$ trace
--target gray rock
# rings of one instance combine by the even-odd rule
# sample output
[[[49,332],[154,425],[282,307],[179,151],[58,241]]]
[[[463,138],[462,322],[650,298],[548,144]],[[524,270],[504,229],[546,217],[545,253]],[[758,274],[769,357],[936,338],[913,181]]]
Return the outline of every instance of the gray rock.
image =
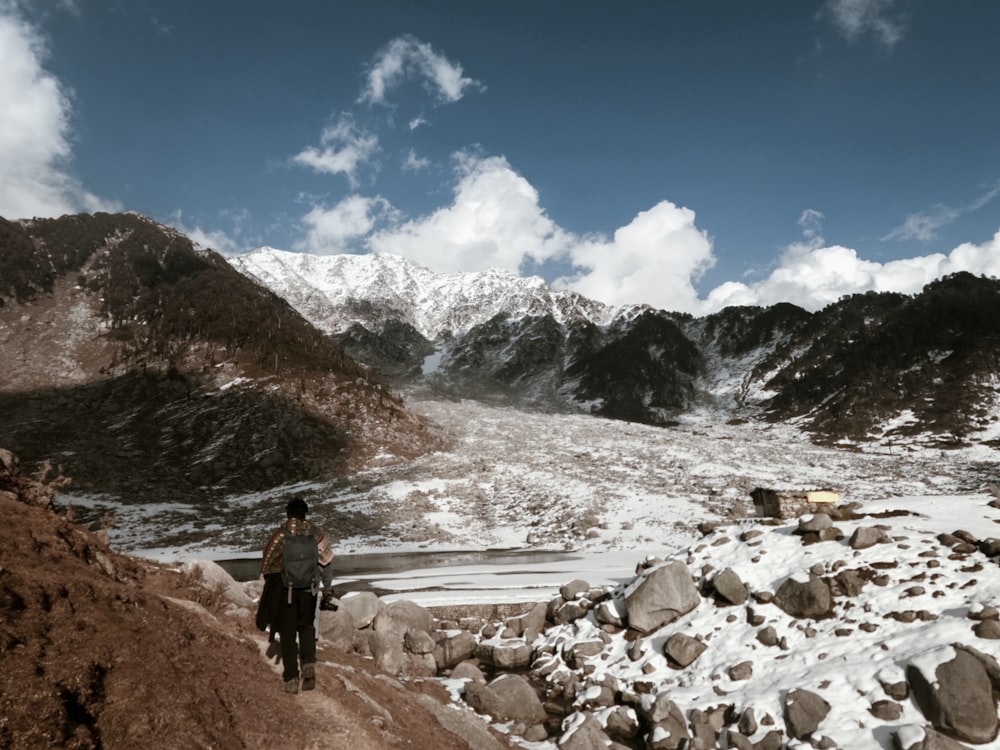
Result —
[[[344,610],[350,612],[355,628],[360,629],[370,626],[373,622],[381,607],[381,603],[377,596],[370,592],[351,592],[340,599],[340,605],[338,611]]]
[[[547,715],[538,697],[528,682],[522,676],[511,674],[504,674],[485,685],[472,682],[465,684],[465,700],[477,713],[487,714],[500,721],[521,721],[527,724],[535,724],[544,722]]]
[[[820,532],[826,529],[832,528],[833,524],[831,517],[825,513],[820,512],[810,516],[804,516],[799,519],[798,528],[798,533]]]
[[[990,619],[977,622],[972,629],[974,634],[979,638],[984,639],[995,640],[1000,639],[1000,622]]]
[[[475,653],[477,642],[474,635],[465,631],[445,638],[437,643],[433,653],[439,668],[444,669],[450,668],[467,659]]]
[[[748,737],[737,731],[729,730],[726,732],[727,742],[727,746],[735,750],[754,750],[754,747]]]
[[[602,640],[574,641],[567,645],[563,650],[563,657],[567,664],[572,669],[582,669],[586,660],[601,653],[604,649],[605,645]]]
[[[486,678],[483,672],[472,661],[463,661],[455,666],[451,672],[450,677],[454,679],[462,679],[485,684]]]
[[[616,706],[606,715],[606,732],[614,740],[630,740],[638,734],[639,730],[638,718],[634,709],[626,706]]]
[[[802,689],[791,690],[785,697],[784,706],[784,714],[786,729],[790,737],[798,739],[803,739],[815,732],[830,710],[830,704],[820,696],[810,691]]]
[[[372,625],[376,632],[395,632],[401,637],[409,629],[421,630],[428,633],[434,630],[434,619],[429,611],[409,600],[399,600],[382,607],[374,619]]]
[[[884,721],[894,721],[900,718],[902,714],[902,707],[894,701],[886,700],[881,700],[874,703],[870,706],[869,711],[874,717]]]
[[[775,594],[774,603],[791,616],[797,618],[805,618],[820,619],[829,615],[832,611],[833,599],[828,582],[811,573],[807,582],[801,582],[793,578],[787,579],[781,586]]]
[[[974,655],[963,649],[956,649],[954,658],[938,665],[933,675],[925,674],[919,664],[910,664],[907,668],[906,675],[914,701],[935,729],[957,739],[982,745],[996,738],[998,730],[997,708],[992,693],[992,688],[986,668]]]
[[[777,632],[773,626],[766,626],[757,632],[757,640],[765,646],[773,647],[777,645],[779,641]]]
[[[501,669],[516,669],[529,666],[531,661],[531,649],[524,641],[512,640],[496,644],[479,644],[476,649],[475,654],[479,659]]]
[[[418,693],[414,693],[414,697],[429,711],[446,730],[459,737],[467,743],[468,747],[478,750],[503,750],[501,743],[491,734],[483,721],[479,718],[467,711],[457,711],[451,706],[445,705],[431,696]]]
[[[581,600],[566,601],[556,611],[552,619],[556,625],[564,625],[579,619],[587,614],[587,605]]]
[[[200,582],[201,587],[208,591],[220,593],[228,601],[240,607],[249,608],[255,608],[255,603],[246,592],[242,585],[236,582],[218,563],[208,560],[192,560],[182,564],[179,571]]]
[[[648,719],[652,726],[647,736],[647,750],[679,750],[690,738],[684,715],[676,705],[662,694],[657,697],[651,710],[648,715]]]
[[[342,607],[335,611],[323,610],[319,613],[317,633],[318,637],[344,652],[354,650],[356,634],[353,619],[349,611]]]
[[[748,593],[747,587],[736,572],[731,568],[727,568],[713,579],[713,587],[717,597],[725,603],[734,605],[741,604],[746,601]]]
[[[914,743],[904,745],[905,740],[902,735],[902,731],[898,729],[893,734],[893,746],[905,750],[969,750],[968,746],[960,743],[936,731],[930,727],[924,727],[919,730],[923,735],[922,739]]]
[[[697,607],[701,599],[693,582],[690,571],[686,565],[679,561],[673,561],[653,569],[642,576],[626,595],[625,601],[629,627],[644,633],[651,632]]]
[[[766,733],[764,737],[754,745],[754,750],[781,750],[784,746],[781,732],[777,730],[771,730]]]
[[[569,716],[563,723],[568,728],[558,741],[558,747],[562,750],[606,750],[610,741],[601,723],[590,712],[578,712]]]
[[[420,655],[433,653],[435,648],[436,644],[430,634],[422,630],[411,629],[406,631],[403,641],[406,649],[411,653]]]
[[[539,602],[527,612],[519,616],[510,618],[506,621],[506,625],[514,631],[517,636],[522,636],[528,630],[543,631],[546,621],[547,603],[543,602]]]
[[[624,606],[621,600],[611,598],[597,604],[593,610],[596,621],[600,624],[605,624],[612,625],[616,627],[624,627],[627,615],[624,610]]]
[[[559,593],[566,601],[570,601],[579,597],[588,592],[590,588],[590,584],[584,580],[580,579],[575,579],[559,587]]]
[[[849,540],[849,545],[852,549],[859,550],[866,549],[881,543],[886,543],[891,541],[884,529],[876,527],[857,527]]]
[[[749,661],[744,661],[728,669],[727,674],[732,681],[741,681],[749,679],[752,675],[753,671],[753,662]]]
[[[675,665],[680,668],[685,668],[695,661],[707,648],[705,644],[694,638],[682,633],[675,633],[668,638],[664,645],[664,652],[672,666]]]

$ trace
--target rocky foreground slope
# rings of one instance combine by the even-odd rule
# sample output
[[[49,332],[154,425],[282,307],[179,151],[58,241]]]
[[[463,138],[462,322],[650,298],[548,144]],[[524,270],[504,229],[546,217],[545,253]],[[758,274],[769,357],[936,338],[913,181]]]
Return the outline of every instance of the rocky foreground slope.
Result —
[[[103,540],[46,507],[60,483],[31,481],[10,470],[13,459],[5,452],[0,501],[0,697],[0,742],[9,747],[186,747],[195,744],[217,747],[432,747],[492,750],[510,745],[541,750],[676,750],[698,748],[998,749],[1000,674],[1000,539],[995,537],[1000,509],[993,487],[977,495],[886,500],[785,521],[748,521],[704,529],[702,540],[665,558],[640,560],[635,576],[614,587],[599,588],[571,579],[551,601],[437,611],[363,592],[345,596],[338,611],[320,613],[321,653],[318,691],[295,698],[279,692],[279,678],[251,621],[260,583],[237,584],[212,562],[159,567],[113,553]],[[457,707],[444,708],[446,687]]]
[[[327,647],[322,650],[316,691],[292,697],[281,690],[280,669],[264,658],[265,640],[253,627],[252,602],[238,587],[204,577],[196,566],[164,567],[118,554],[107,546],[106,533],[86,530],[49,506],[61,481],[24,476],[11,453],[0,449],[0,747],[18,750],[47,748],[98,749],[155,747],[170,750],[185,748],[316,750],[419,748],[503,750],[508,743],[490,734],[481,720],[456,718],[440,685],[432,681],[401,681],[373,670],[367,661]]]

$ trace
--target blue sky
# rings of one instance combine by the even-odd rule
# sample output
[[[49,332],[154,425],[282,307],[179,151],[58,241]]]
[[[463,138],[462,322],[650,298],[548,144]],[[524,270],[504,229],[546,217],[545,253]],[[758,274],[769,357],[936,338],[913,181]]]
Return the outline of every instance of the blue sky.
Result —
[[[0,215],[10,218],[99,210],[134,210],[182,229],[204,245],[232,255],[264,245],[318,253],[393,251],[441,272],[493,268],[544,275],[554,285],[615,304],[640,302],[701,315],[728,304],[768,304],[788,300],[814,310],[848,293],[876,290],[916,291],[935,277],[961,270],[1000,275],[1000,2],[973,0],[955,6],[930,0],[836,0],[624,2],[298,0],[287,3],[124,0],[0,1]]]

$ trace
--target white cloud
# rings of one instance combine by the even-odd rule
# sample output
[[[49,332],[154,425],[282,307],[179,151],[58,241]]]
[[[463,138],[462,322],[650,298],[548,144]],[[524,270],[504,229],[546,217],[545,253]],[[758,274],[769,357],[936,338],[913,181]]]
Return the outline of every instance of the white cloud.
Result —
[[[611,304],[646,303],[658,308],[695,313],[702,308],[694,284],[715,262],[711,240],[705,232],[695,226],[695,212],[666,201],[662,201],[649,210],[641,212],[626,226],[616,230],[612,240],[596,239],[575,244],[568,253],[579,274],[558,280],[557,286],[576,291],[586,296]]]
[[[809,310],[817,310],[845,295],[871,291],[915,294],[931,281],[953,273],[964,271],[979,275],[1000,277],[1000,230],[991,239],[980,245],[964,243],[947,254],[937,253],[882,263],[864,260],[852,249],[840,246],[814,247],[807,243],[791,245],[781,258],[779,267],[766,279],[751,285],[733,282],[722,285],[711,292],[704,306],[704,312],[712,312],[731,305],[771,305],[780,302],[791,302]]]
[[[119,210],[117,204],[104,200],[89,192],[67,170],[72,154],[70,139],[71,101],[61,82],[44,69],[45,46],[36,29],[17,15],[12,4],[0,4],[0,48],[3,52],[3,63],[0,67],[0,215],[12,218],[58,215],[83,211]]]
[[[954,208],[940,204],[927,211],[911,214],[903,222],[880,239],[884,241],[900,239],[905,240],[913,239],[925,242],[935,239],[937,230],[954,222],[962,216],[979,210],[995,199],[1000,195],[1000,181],[997,181],[969,204],[959,208]]]
[[[292,161],[297,164],[309,167],[320,173],[345,175],[352,186],[357,184],[356,172],[360,166],[369,162],[378,151],[379,145],[377,136],[358,127],[350,116],[342,114],[336,123],[328,126],[322,131],[319,148],[309,147],[293,157]]]
[[[432,162],[427,158],[419,157],[413,149],[410,149],[404,159],[402,166],[403,172],[415,172],[422,171],[428,168]]]
[[[369,70],[366,85],[358,101],[365,103],[384,103],[389,91],[405,79],[415,77],[422,78],[427,86],[441,101],[452,102],[460,100],[468,88],[481,88],[481,84],[473,79],[464,76],[462,66],[449,60],[443,55],[434,51],[430,44],[420,41],[411,35],[404,35],[393,40],[378,52]]]
[[[540,262],[559,256],[567,250],[571,238],[540,209],[537,191],[501,157],[479,158],[460,153],[456,158],[458,179],[452,204],[429,215],[377,233],[370,238],[369,246],[373,251],[398,254],[412,259],[438,272],[469,271],[495,267],[516,273],[527,258]]]
[[[320,205],[314,206],[303,218],[307,231],[304,239],[296,245],[297,250],[320,254],[333,254],[350,252],[355,242],[371,233],[380,219],[392,220],[396,214],[387,200],[380,197],[366,197],[358,195],[351,195],[330,208]]]
[[[898,16],[894,18],[890,13],[894,0],[827,0],[823,9],[840,33],[848,40],[852,42],[861,37],[870,34],[886,47],[891,49],[901,40],[905,31],[905,26]]]

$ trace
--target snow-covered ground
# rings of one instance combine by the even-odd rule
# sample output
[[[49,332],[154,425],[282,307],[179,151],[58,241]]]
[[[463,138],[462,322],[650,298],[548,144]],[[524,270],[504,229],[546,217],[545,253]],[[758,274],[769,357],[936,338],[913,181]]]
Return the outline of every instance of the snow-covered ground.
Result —
[[[613,585],[635,574],[635,564],[651,554],[662,557],[699,539],[698,522],[730,522],[753,515],[749,493],[754,487],[839,489],[844,502],[919,496],[951,496],[978,492],[987,481],[997,481],[1000,452],[984,448],[950,451],[895,446],[872,452],[817,447],[788,425],[726,424],[723,418],[706,412],[668,429],[578,415],[536,413],[473,402],[410,398],[408,406],[440,424],[454,439],[453,448],[405,464],[386,456],[384,464],[346,481],[329,484],[304,484],[229,498],[211,508],[190,504],[126,503],[91,497],[63,497],[91,519],[113,513],[112,543],[121,550],[160,560],[247,558],[257,556],[271,529],[284,518],[284,504],[292,495],[304,496],[311,506],[311,518],[333,534],[339,556],[380,554],[380,565],[344,577],[426,604],[462,601],[544,600],[570,578],[585,578],[595,585]],[[539,561],[510,550],[558,551]],[[455,553],[450,558],[428,553]]]

